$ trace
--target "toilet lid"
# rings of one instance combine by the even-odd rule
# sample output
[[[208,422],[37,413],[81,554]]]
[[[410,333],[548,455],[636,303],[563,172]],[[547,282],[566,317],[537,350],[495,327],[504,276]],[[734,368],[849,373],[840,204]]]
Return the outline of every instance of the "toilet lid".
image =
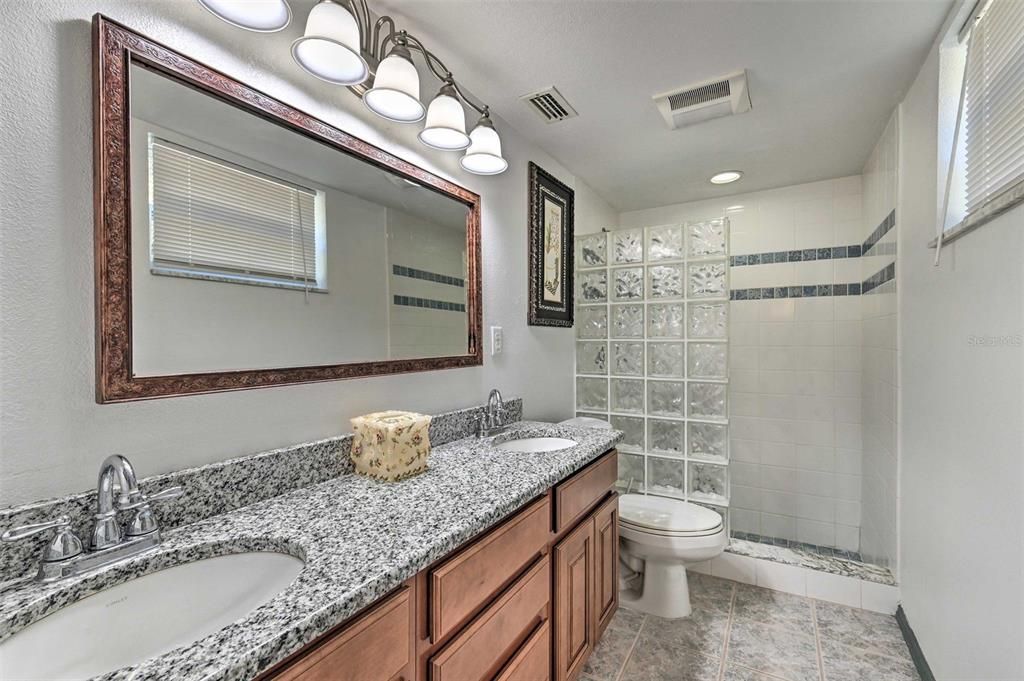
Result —
[[[619,502],[620,521],[625,524],[662,534],[687,533],[703,533],[718,530],[722,524],[722,518],[718,513],[695,504],[663,497],[634,494],[621,495]]]

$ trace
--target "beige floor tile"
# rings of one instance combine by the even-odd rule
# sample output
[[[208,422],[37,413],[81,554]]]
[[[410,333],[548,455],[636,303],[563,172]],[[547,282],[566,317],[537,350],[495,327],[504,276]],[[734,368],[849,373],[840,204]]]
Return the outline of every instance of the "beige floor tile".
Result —
[[[814,636],[799,631],[790,627],[781,627],[749,621],[733,619],[731,627],[726,661],[792,681],[820,681],[817,647]]]

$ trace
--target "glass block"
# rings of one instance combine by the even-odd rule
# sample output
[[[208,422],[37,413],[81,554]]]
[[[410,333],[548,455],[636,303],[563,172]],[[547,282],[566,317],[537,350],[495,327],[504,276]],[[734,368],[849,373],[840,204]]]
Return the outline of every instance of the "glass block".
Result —
[[[691,499],[716,503],[727,503],[728,499],[727,467],[711,463],[689,462],[688,466],[689,480],[689,491]]]
[[[614,375],[643,376],[643,356],[644,348],[642,343],[634,342],[612,342],[611,347],[611,373]]]
[[[576,369],[578,374],[607,374],[608,368],[608,354],[607,343],[603,342],[581,342],[577,343],[576,358]]]
[[[725,219],[719,219],[687,224],[687,231],[690,257],[726,256],[727,252]]]
[[[629,268],[619,268],[611,270],[612,280],[612,299],[618,301],[624,301],[641,300],[643,297],[643,267],[631,267]]]
[[[684,378],[684,344],[680,342],[675,343],[653,342],[648,344],[647,350],[648,360],[648,376],[667,378]]]
[[[688,286],[688,295],[692,298],[715,298],[727,296],[726,281],[726,266],[724,262],[714,262],[712,263],[693,263],[689,265]]]
[[[688,305],[689,315],[688,334],[689,338],[716,338],[725,339],[727,335],[727,303],[692,303]]]
[[[727,379],[727,343],[691,343],[688,347],[688,374],[690,378]]]
[[[689,455],[694,458],[725,463],[728,459],[728,427],[721,424],[704,423],[692,421],[688,423],[689,429],[688,443],[689,447]]]
[[[684,248],[683,229],[678,224],[658,227],[653,227],[648,230],[648,260],[652,261],[676,259],[682,259],[684,255]]]
[[[615,486],[624,493],[637,492],[642,492],[646,491],[645,478],[645,457],[641,455],[624,453],[619,453],[618,458],[618,478]]]
[[[612,305],[611,310],[611,338],[642,338],[644,334],[644,305]]]
[[[608,403],[607,396],[608,380],[603,378],[586,378],[578,377],[576,380],[576,401],[577,409],[587,410],[606,411]]]
[[[643,257],[643,247],[642,240],[643,232],[641,228],[612,232],[612,264],[621,264],[642,262]]]
[[[648,298],[653,299],[678,298],[683,296],[684,291],[683,282],[683,265],[661,265],[648,267]]]
[[[689,416],[695,418],[702,418],[725,419],[727,414],[727,384],[691,382],[688,385],[689,394],[688,399]]]
[[[622,416],[610,416],[610,422],[613,428],[623,432],[623,438],[617,446],[622,451],[635,451],[640,452],[644,451],[645,443],[645,438],[644,419],[640,417]]]
[[[611,410],[617,412],[644,413],[644,381],[635,379],[611,379]]]
[[[648,446],[651,453],[680,457],[684,457],[685,447],[685,422],[654,419],[649,419],[647,424],[648,428]]]
[[[685,462],[681,460],[653,457],[648,457],[648,492],[654,494],[681,498],[685,497]]]
[[[596,303],[605,302],[607,298],[607,274],[606,270],[598,270],[594,271],[580,271],[576,273],[576,299],[578,303]]]
[[[668,416],[681,418],[685,417],[685,384],[681,381],[648,381],[648,414],[662,416]]]
[[[676,304],[657,304],[649,305],[647,309],[648,319],[648,338],[683,338],[684,332],[684,307],[682,303]]]
[[[576,317],[575,322],[577,329],[577,334],[579,338],[588,339],[600,339],[607,338],[608,324],[607,308],[604,306],[582,306],[576,309]]]
[[[607,233],[603,233],[581,236],[576,239],[576,248],[575,261],[576,267],[582,268],[597,267],[607,265]]]

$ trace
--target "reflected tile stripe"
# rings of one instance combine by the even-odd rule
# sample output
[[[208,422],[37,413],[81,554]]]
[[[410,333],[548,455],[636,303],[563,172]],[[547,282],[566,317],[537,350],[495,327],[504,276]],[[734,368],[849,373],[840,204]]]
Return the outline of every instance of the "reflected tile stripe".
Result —
[[[868,293],[885,283],[895,278],[895,263],[891,263],[886,266],[870,277],[863,282],[862,293]]]
[[[894,208],[873,231],[863,243],[862,253],[866,255],[885,234],[895,226],[895,210]]]
[[[456,303],[444,301],[407,296],[394,295],[393,300],[394,304],[398,305],[447,311],[466,312],[466,305],[463,303]]]
[[[394,275],[401,276],[464,288],[465,284],[464,279],[456,277],[403,266],[397,265],[393,265],[392,272]]]

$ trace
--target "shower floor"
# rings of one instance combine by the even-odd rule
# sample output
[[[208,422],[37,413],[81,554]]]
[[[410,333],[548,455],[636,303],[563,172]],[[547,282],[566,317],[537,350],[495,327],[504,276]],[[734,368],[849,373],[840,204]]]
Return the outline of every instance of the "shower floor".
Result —
[[[887,585],[895,585],[896,581],[891,571],[886,567],[841,556],[835,552],[817,551],[818,547],[792,542],[787,546],[739,538],[734,533],[726,552],[815,570]]]
[[[823,556],[840,558],[856,562],[865,562],[859,552],[842,550],[833,547],[816,545],[808,543],[738,531],[732,531],[731,538],[775,546],[779,546],[812,553]]]

